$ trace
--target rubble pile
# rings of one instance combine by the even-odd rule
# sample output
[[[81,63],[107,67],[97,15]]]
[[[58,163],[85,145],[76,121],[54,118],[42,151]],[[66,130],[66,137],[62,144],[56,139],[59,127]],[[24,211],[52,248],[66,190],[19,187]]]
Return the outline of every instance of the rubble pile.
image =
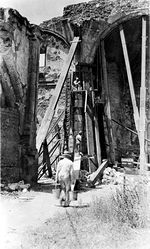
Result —
[[[87,182],[87,179],[90,174],[88,171],[84,170],[80,170],[80,173],[79,178],[81,182]]]
[[[17,191],[21,191],[25,192],[29,190],[31,186],[30,184],[25,184],[23,180],[21,181],[17,182],[19,183],[15,183],[3,184],[1,182],[1,190],[7,191],[10,192]]]
[[[105,184],[113,184],[115,185],[123,183],[123,174],[119,172],[117,172],[114,168],[108,167],[104,170],[103,174],[102,183]]]

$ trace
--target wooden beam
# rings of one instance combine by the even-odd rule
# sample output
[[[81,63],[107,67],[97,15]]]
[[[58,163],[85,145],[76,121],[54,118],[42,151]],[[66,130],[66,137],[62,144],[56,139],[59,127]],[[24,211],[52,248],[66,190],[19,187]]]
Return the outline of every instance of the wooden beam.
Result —
[[[147,31],[148,41],[147,47],[148,45],[147,54],[147,73],[146,71],[147,79],[147,92],[146,90],[147,96],[147,106],[149,106],[149,108],[147,110],[147,122],[146,127],[147,125],[146,134],[147,137],[150,141],[150,24],[149,27]],[[147,158],[149,164],[150,162],[150,142],[149,144],[147,143],[146,145],[147,155],[148,153]],[[150,166],[149,169],[150,171]]]
[[[90,155],[94,155],[95,153],[95,147],[94,132],[93,125],[94,117],[91,109],[88,105],[88,92],[89,91],[85,90],[85,101],[84,105],[85,121],[86,133],[87,145],[87,149],[88,157]],[[89,157],[88,158],[89,172],[91,173],[95,171],[96,170],[95,163],[92,161],[91,161]]]
[[[133,81],[131,71],[129,59],[127,48],[125,37],[124,31],[122,25],[119,26],[120,32],[121,43],[122,45],[124,57],[127,73],[128,80],[129,86],[131,97],[133,109],[135,125],[136,129],[139,135],[139,113],[138,108],[136,103],[136,99],[134,89]]]
[[[145,146],[145,134],[146,122],[145,124],[146,116],[146,109],[145,111],[146,105],[146,90],[145,86],[146,70],[146,17],[142,17],[142,41],[141,58],[142,58],[141,63],[141,80],[140,97],[140,116],[139,125],[140,143],[140,169],[142,172],[145,168],[146,161]]]
[[[95,136],[96,147],[97,161],[99,166],[101,163],[101,154],[100,139],[99,129],[97,117],[95,115],[95,111],[94,114],[94,122]],[[94,97],[94,91],[92,91],[92,100],[93,108],[95,108]]]
[[[79,154],[75,152],[74,157],[73,165],[74,171],[74,180],[75,180],[79,179],[79,175],[81,164],[81,155],[79,155]]]
[[[89,137],[88,132],[89,134],[88,129],[88,123],[87,116],[87,112],[85,112],[85,121],[86,131],[87,145],[87,150],[88,156],[90,154],[89,141]],[[91,174],[90,170],[90,166],[89,169],[89,171]],[[88,161],[89,165],[90,163],[89,162],[89,158]]]
[[[52,118],[54,114],[55,109],[64,84],[68,72],[75,53],[76,48],[79,41],[79,37],[74,37],[74,39],[70,48],[69,53],[65,62],[62,68],[61,74],[58,80],[57,85],[52,96],[50,100],[50,102],[43,119],[41,125],[37,134],[37,140],[36,145],[39,152],[39,150],[41,145],[45,138],[49,128]]]
[[[134,134],[138,136],[138,133],[135,131],[123,125],[117,121],[113,119],[111,120],[116,123],[127,130]],[[145,136],[145,141],[149,143],[150,143],[150,139],[147,139]]]
[[[101,155],[100,140],[99,127],[98,122],[96,117],[94,116],[95,131],[96,146],[97,157],[98,165],[102,164],[101,163]]]
[[[109,142],[110,146],[109,147],[110,159],[113,164],[115,161],[115,153],[114,142],[112,128],[111,112],[110,101],[110,97],[108,81],[107,74],[107,66],[105,54],[104,39],[101,43],[102,59],[103,79],[104,77],[104,86],[106,101],[106,110],[107,122],[108,130]]]
[[[94,185],[98,179],[101,179],[103,175],[103,173],[105,169],[108,165],[108,160],[106,160],[103,162],[102,163],[96,171],[92,173],[89,177],[89,182],[90,182]]]
[[[43,163],[44,165],[46,161],[45,169],[46,167],[47,165],[48,175],[50,177],[52,177],[52,171],[50,161],[49,155],[47,142],[45,138],[45,140],[43,144]]]

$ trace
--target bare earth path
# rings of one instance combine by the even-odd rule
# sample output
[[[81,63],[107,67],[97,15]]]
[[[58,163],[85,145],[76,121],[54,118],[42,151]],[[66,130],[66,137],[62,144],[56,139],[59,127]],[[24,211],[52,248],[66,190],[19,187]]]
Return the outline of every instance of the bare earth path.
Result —
[[[50,218],[51,218],[58,214],[58,213],[65,212],[65,208],[59,206],[59,201],[55,199],[51,191],[47,191],[43,192],[30,190],[32,191],[26,193],[20,192],[17,197],[8,195],[2,195],[0,205],[1,203],[1,218],[0,249],[20,249],[24,247],[22,246],[24,233],[28,230],[35,229],[43,224]],[[101,193],[102,189],[94,189],[83,193],[79,193],[78,197],[78,201],[72,201],[68,210],[75,206],[87,206],[91,202],[93,198]]]
[[[59,202],[54,197],[50,189],[43,189],[43,192],[37,190],[24,193],[20,192],[18,196],[6,195],[2,195],[0,205],[0,212],[1,216],[0,218],[1,222],[0,243],[0,249],[22,249],[27,248],[25,245],[25,236],[27,232],[33,231],[42,226],[48,219],[58,215],[59,213],[63,213],[66,209],[59,206]],[[101,195],[109,197],[109,193],[111,193],[115,186],[106,186],[102,188],[101,187],[85,192],[79,193],[78,201],[71,202],[71,206],[66,210],[70,210],[75,206],[84,207],[88,206],[91,201],[95,198]],[[131,240],[127,247],[122,247],[122,249],[126,248],[135,249],[150,249],[150,229],[149,229],[142,232],[138,230],[136,233],[137,241]],[[29,246],[28,249],[33,249]],[[116,249],[115,247],[111,249]]]

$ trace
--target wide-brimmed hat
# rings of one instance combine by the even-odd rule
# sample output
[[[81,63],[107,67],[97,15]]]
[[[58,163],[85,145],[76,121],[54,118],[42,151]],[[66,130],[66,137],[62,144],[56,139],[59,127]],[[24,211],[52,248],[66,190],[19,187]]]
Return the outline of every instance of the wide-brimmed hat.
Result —
[[[63,152],[62,157],[64,157],[65,159],[65,157],[70,159],[71,157],[71,153],[68,151],[64,151],[64,154]]]

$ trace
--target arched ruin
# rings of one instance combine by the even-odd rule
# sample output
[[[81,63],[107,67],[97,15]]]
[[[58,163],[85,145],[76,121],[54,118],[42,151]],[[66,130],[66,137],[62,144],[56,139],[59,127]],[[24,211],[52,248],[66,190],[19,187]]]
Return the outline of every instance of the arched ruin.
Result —
[[[103,159],[107,158],[111,164],[121,162],[121,158],[139,158],[143,169],[150,163],[150,81],[149,76],[150,69],[149,56],[150,52],[149,15],[149,0],[101,1],[97,0],[74,5],[67,6],[64,10],[63,16],[43,22],[39,27],[31,25],[15,11],[9,10],[10,18],[6,19],[6,10],[1,9],[1,17],[3,21],[1,32],[2,47],[1,76],[2,85],[1,89],[2,119],[2,139],[3,143],[2,154],[2,177],[11,179],[9,170],[14,173],[13,180],[24,179],[29,181],[37,178],[37,154],[35,141],[36,133],[36,113],[40,127],[46,110],[59,78],[63,63],[68,53],[74,37],[79,37],[80,41],[78,43],[72,65],[68,70],[53,119],[53,124],[62,114],[60,121],[62,147],[66,146],[67,149],[71,149],[69,139],[70,135],[76,136],[79,130],[83,130],[82,151],[83,155],[88,155],[81,167],[89,168],[92,173],[101,163]],[[41,53],[44,64],[40,68],[38,91],[38,105],[37,101],[38,60]],[[72,82],[77,76],[80,82],[80,89],[72,90]],[[12,60],[7,60],[9,55]],[[11,157],[15,153],[17,157]]]

